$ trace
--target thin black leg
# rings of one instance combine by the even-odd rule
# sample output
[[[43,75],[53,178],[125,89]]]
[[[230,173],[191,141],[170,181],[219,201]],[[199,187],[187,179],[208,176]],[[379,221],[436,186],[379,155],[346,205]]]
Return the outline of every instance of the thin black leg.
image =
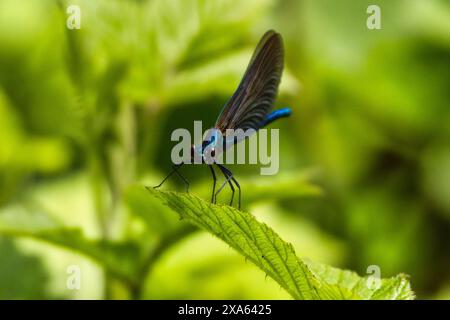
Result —
[[[156,186],[152,187],[156,189],[162,186],[164,183],[175,171],[173,168],[172,170],[161,182],[161,183]]]
[[[232,179],[232,175],[230,175],[230,172],[224,171],[219,165],[220,172],[221,170],[224,176],[225,176],[225,180],[223,184],[221,185],[219,190],[217,191],[216,195],[224,188],[227,183],[230,187],[231,191],[231,195],[230,206],[233,205],[234,194],[235,190],[232,182],[231,182],[233,178]]]
[[[213,179],[213,186],[212,190],[211,203],[216,203],[215,193],[216,183],[217,180],[215,172],[212,165],[208,165],[208,166],[210,169]]]
[[[223,174],[224,174],[226,179],[221,186],[220,186],[215,195],[216,195],[217,198],[217,196],[222,190],[225,186],[226,184],[230,182],[231,178],[228,174],[229,173],[225,173],[222,169],[222,168],[219,167],[219,168]]]
[[[237,186],[238,190],[238,208],[240,211],[241,205],[241,189],[239,184],[236,179],[232,176],[232,179],[236,186]]]
[[[175,173],[184,181],[187,193],[189,190],[189,183],[187,180],[178,170],[184,163],[179,163],[181,164],[173,165],[172,166],[172,170],[162,181],[159,185],[153,187],[156,188],[154,189],[161,187],[170,176],[172,176],[173,173]]]
[[[223,172],[225,173],[226,172],[230,178],[235,184],[238,189],[239,194],[238,203],[238,209],[240,209],[241,205],[241,190],[240,185],[236,179],[234,177],[233,173],[228,169],[222,165],[218,164],[217,164],[222,171]]]
[[[231,179],[233,179],[233,175],[229,170],[228,172],[224,171],[221,168],[221,170],[223,174],[227,180],[231,190],[231,195],[230,206],[232,206],[233,205],[234,193],[235,190],[234,189],[233,182],[232,184]]]
[[[181,165],[177,166],[174,165],[173,168],[174,169],[176,174],[184,181],[185,185],[186,193],[190,192],[189,191],[189,183],[187,179],[178,171],[177,167],[178,167]]]
[[[229,184],[232,190],[232,196],[230,204],[231,206],[233,199],[235,190],[231,181],[233,181],[237,187],[239,191],[238,208],[239,209],[240,209],[241,203],[241,189],[239,184],[235,178],[234,177],[232,172],[228,169],[222,165],[218,164],[217,165],[222,172],[225,176],[226,180],[219,189],[216,193],[216,198],[217,196],[217,195],[223,188],[226,184],[227,183]]]

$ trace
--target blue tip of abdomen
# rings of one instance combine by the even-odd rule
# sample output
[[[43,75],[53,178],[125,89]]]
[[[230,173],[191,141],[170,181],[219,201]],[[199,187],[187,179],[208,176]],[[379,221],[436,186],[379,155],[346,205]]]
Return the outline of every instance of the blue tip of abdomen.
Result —
[[[269,114],[266,118],[262,125],[262,127],[267,125],[278,119],[290,116],[292,112],[292,111],[289,107],[285,107],[274,111]]]

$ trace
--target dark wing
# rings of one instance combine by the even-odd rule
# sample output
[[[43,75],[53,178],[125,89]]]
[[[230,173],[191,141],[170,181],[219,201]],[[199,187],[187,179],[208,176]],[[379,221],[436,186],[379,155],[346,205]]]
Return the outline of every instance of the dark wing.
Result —
[[[250,128],[258,130],[273,106],[277,93],[283,68],[284,60],[284,53],[281,35],[272,30],[266,32],[258,44],[248,66],[243,78],[240,83],[236,91],[224,107],[219,117],[216,122],[215,127],[219,129],[224,135],[226,129],[241,129],[245,130]]]

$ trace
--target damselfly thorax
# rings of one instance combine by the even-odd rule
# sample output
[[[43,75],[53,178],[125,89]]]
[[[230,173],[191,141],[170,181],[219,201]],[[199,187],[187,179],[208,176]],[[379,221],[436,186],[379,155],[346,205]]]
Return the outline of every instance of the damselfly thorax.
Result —
[[[205,135],[201,143],[191,145],[191,163],[204,163],[208,164],[223,163],[222,157],[224,152],[226,152],[233,148],[235,145],[256,133],[256,130],[252,129],[248,129],[245,131],[241,129],[235,130],[231,129],[227,129],[224,135],[218,128],[210,128],[205,133]]]

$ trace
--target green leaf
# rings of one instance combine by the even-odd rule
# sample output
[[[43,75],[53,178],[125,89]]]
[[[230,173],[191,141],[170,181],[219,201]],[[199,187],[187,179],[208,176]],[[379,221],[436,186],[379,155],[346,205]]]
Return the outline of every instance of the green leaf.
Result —
[[[8,236],[21,236],[34,238],[81,253],[91,258],[106,268],[109,272],[126,281],[132,281],[136,275],[139,256],[138,247],[133,243],[120,242],[92,239],[85,237],[80,229],[65,226],[50,215],[38,210],[28,210],[22,207],[15,206],[3,209],[0,213],[0,234]]]
[[[267,225],[259,222],[250,214],[228,206],[212,204],[190,194],[160,191],[149,188],[150,193],[161,199],[183,218],[215,235],[235,249],[276,281],[296,299],[410,299],[414,297],[406,277],[402,275],[381,281],[379,286],[374,287],[367,285],[367,278],[361,278],[354,273],[333,268],[324,265],[307,262],[297,257],[292,245],[284,241]]]
[[[155,199],[154,201],[149,201],[148,196],[148,192],[140,186],[133,185],[126,189],[124,196],[125,203],[132,214],[142,219],[145,223],[149,233],[158,235],[170,233],[180,227],[179,219],[172,213],[170,209],[165,206]]]
[[[61,299],[65,297],[53,295],[48,285],[48,281],[51,273],[46,269],[42,259],[38,255],[22,252],[15,242],[4,237],[0,237],[0,300],[55,299]]]
[[[410,287],[408,276],[404,274],[400,274],[394,277],[386,279],[380,279],[379,285],[368,277],[360,277],[354,272],[347,270],[343,270],[320,263],[310,261],[305,258],[305,263],[307,263],[311,271],[324,282],[330,286],[326,289],[332,291],[329,299],[374,299],[408,300],[416,298]]]

